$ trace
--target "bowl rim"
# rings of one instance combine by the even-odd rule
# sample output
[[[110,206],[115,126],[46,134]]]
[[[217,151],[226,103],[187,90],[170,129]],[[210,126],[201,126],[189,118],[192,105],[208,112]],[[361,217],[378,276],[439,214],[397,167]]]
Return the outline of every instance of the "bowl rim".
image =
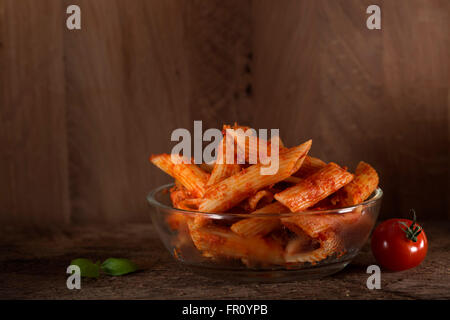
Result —
[[[226,217],[231,217],[248,218],[250,213],[215,213],[198,211],[184,210],[172,207],[162,203],[156,200],[155,196],[164,190],[168,190],[176,184],[173,183],[168,183],[152,190],[147,196],[147,201],[155,207],[159,207],[174,212],[192,215],[196,215],[201,214],[216,219]],[[367,200],[359,204],[342,208],[322,210],[307,210],[300,212],[303,214],[340,214],[354,211],[357,207],[372,207],[381,201],[383,194],[381,187],[378,187]],[[287,217],[297,215],[299,212],[288,212],[284,213],[257,213],[251,214],[251,218],[262,217],[266,218],[271,217]]]

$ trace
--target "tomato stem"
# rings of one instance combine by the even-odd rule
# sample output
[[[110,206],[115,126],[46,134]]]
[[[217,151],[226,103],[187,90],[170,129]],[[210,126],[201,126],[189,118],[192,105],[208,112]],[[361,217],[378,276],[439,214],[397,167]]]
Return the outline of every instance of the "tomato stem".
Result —
[[[409,212],[413,214],[413,219],[411,225],[409,226],[404,222],[399,222],[399,224],[404,227],[400,227],[405,231],[406,238],[414,242],[417,242],[417,237],[422,231],[422,227],[416,225],[416,214],[414,209],[409,210],[411,211]]]

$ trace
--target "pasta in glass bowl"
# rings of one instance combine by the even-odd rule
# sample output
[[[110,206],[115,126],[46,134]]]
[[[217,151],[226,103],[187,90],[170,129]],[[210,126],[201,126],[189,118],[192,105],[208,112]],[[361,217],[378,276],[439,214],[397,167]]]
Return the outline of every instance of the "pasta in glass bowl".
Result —
[[[368,238],[375,224],[379,211],[383,191],[378,187],[369,198],[359,205],[329,210],[304,211],[300,214],[291,212],[281,213],[276,204],[263,210],[249,214],[235,213],[210,213],[184,210],[173,208],[169,191],[175,184],[169,184],[157,188],[148,195],[148,201],[154,207],[151,216],[154,227],[165,246],[176,260],[196,271],[200,271],[202,275],[237,279],[243,281],[285,281],[317,278],[332,274],[341,270],[355,257]],[[203,222],[201,227],[196,226],[196,221],[200,218]]]
[[[175,184],[159,187],[148,195],[148,202],[156,208],[152,214],[153,223],[163,242],[177,260],[194,268],[201,268],[203,274],[218,275],[222,278],[231,277],[247,280],[257,279],[276,281],[324,276],[341,270],[353,259],[368,238],[377,218],[383,191],[378,187],[379,177],[374,168],[366,162],[360,161],[353,173],[333,162],[327,163],[308,154],[312,145],[311,139],[294,147],[285,147],[279,137],[264,140],[242,131],[248,128],[236,125],[224,126],[215,161],[209,165],[197,165],[189,158],[179,154],[160,154],[150,156],[150,162],[174,178]]]

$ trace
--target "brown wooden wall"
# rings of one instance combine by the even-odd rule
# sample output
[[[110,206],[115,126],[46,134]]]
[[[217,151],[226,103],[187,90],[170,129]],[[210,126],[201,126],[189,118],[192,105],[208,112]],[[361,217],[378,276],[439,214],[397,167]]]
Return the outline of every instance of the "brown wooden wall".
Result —
[[[286,143],[294,144],[313,137],[313,155],[354,167],[359,160],[368,161],[378,169],[385,195],[381,217],[406,216],[409,208],[415,208],[422,218],[449,218],[449,26],[450,0],[391,0],[377,1],[355,0],[89,0],[0,0],[0,222],[30,225],[46,225],[57,223],[148,221],[146,192],[169,179],[148,163],[149,154],[170,151],[170,133],[176,128],[193,128],[193,120],[203,120],[205,129],[236,121],[258,128],[279,128]],[[70,4],[79,4],[82,10],[82,31],[68,31],[65,27],[65,9]],[[369,30],[365,27],[366,7],[378,3],[382,9],[382,30]]]

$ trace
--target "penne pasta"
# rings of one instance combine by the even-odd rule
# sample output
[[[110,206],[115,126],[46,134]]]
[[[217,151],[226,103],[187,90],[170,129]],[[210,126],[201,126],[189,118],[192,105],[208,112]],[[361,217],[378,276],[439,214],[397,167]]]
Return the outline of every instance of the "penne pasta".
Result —
[[[296,254],[302,252],[307,252],[315,249],[318,247],[317,242],[317,241],[307,235],[303,232],[296,232],[296,237],[290,240],[287,244],[285,249],[285,253],[288,255]]]
[[[229,177],[237,173],[241,170],[241,168],[239,164],[216,164],[211,174],[211,176],[207,183],[207,187],[215,184],[220,182]]]
[[[294,175],[295,177],[304,178],[313,174],[325,167],[327,164],[323,161],[317,158],[312,157],[308,155],[300,168]]]
[[[175,208],[179,208],[179,203],[190,197],[190,195],[188,191],[181,185],[176,185],[175,187],[171,188],[170,193],[171,200],[173,205]]]
[[[279,193],[275,194],[275,199],[277,200],[287,207],[293,212],[297,212],[307,209],[338,190],[347,184],[353,179],[353,175],[340,167],[336,163],[331,163],[314,174],[306,178],[298,184],[286,189]]]
[[[288,263],[304,263],[306,262],[314,264],[327,258],[328,257],[338,253],[342,245],[341,241],[337,235],[333,232],[327,232],[323,234],[323,238],[319,238],[319,242],[320,244],[319,248],[310,251],[295,253],[286,253],[284,257],[287,264]]]
[[[308,209],[312,210],[329,210],[335,208],[335,206],[331,200],[332,195],[320,201],[313,206]]]
[[[252,212],[251,214],[262,214],[281,213],[288,213],[289,211],[290,210],[276,200],[275,202],[274,202],[263,207],[259,209]]]
[[[378,173],[368,164],[360,161],[354,175],[333,162],[327,163],[308,154],[312,144],[311,140],[292,148],[286,148],[278,136],[267,141],[262,136],[258,137],[255,130],[236,124],[232,126],[224,125],[216,161],[212,163],[192,164],[184,156],[167,154],[151,155],[150,161],[175,179],[175,186],[170,189],[170,198],[175,209],[169,210],[165,216],[165,231],[170,233],[173,254],[177,259],[185,261],[188,257],[195,256],[196,263],[207,258],[211,259],[210,263],[226,262],[222,259],[231,260],[233,268],[238,261],[250,269],[263,265],[265,270],[279,269],[281,265],[287,269],[296,268],[304,263],[316,264],[320,261],[337,258],[347,252],[351,254],[356,247],[366,241],[375,222],[379,202],[358,205],[370,197],[379,184]]]
[[[174,213],[169,214],[166,219],[166,221],[171,230],[179,230],[184,224],[185,226],[187,222],[187,218],[185,214],[181,213],[174,212]]]
[[[255,194],[249,197],[246,201],[244,206],[245,210],[251,212],[257,209],[258,205],[260,207],[270,203],[273,201],[273,193],[267,190],[262,190],[260,191],[259,191]]]
[[[192,210],[192,207],[187,206],[185,203],[191,201],[200,200],[198,199],[190,199],[191,195],[184,186],[182,186],[176,179],[176,185],[170,191],[170,195],[173,206],[178,209],[185,210]],[[173,212],[167,216],[166,221],[169,226],[172,230],[180,230],[182,226],[186,225],[187,218],[185,214],[176,212]]]
[[[271,217],[255,217],[241,220],[235,223],[231,226],[231,230],[237,234],[244,237],[264,236],[268,234],[280,226],[280,219]],[[289,212],[289,209],[284,206],[278,202],[274,202],[274,203],[267,205],[264,207],[251,213],[250,215],[255,214],[265,214],[278,213]]]
[[[253,165],[230,177],[210,187],[204,195],[202,203],[200,205],[199,210],[205,212],[223,212],[233,207],[242,201],[250,195],[268,186],[284,180],[298,170],[311,146],[311,141],[307,141],[301,145],[287,150],[279,154],[279,165],[278,172],[273,175],[260,175],[260,169],[264,166],[260,164]]]
[[[303,179],[298,177],[292,176],[289,177],[284,180],[284,182],[292,183],[293,184],[297,184],[301,182],[302,180]]]
[[[294,216],[281,219],[283,225],[293,232],[297,234],[301,234],[305,233],[312,238],[318,238],[319,234],[334,227],[334,221],[328,218],[324,215],[314,214],[302,214],[300,213]]]
[[[185,163],[186,159],[179,155],[172,155],[172,157],[175,157],[179,159],[178,163],[173,163],[170,154],[162,154],[160,155],[152,155],[149,160],[155,165],[181,183],[193,196],[198,197],[202,197],[205,192],[205,186],[209,178],[209,174],[200,169],[196,164]]]
[[[193,211],[197,211],[201,200],[200,198],[194,198],[192,199],[185,199],[179,202],[177,209],[178,208],[182,210]]]
[[[379,178],[377,172],[368,164],[362,161],[358,165],[355,172],[355,177],[352,182],[351,182],[343,188],[333,197],[332,202],[337,203],[340,207],[351,206],[359,204],[366,200],[375,190],[377,187],[379,182]]]
[[[237,173],[241,170],[241,166],[236,163],[232,163],[228,164],[227,162],[226,151],[227,139],[223,138],[220,144],[218,152],[217,160],[211,173],[211,175],[206,185],[207,187],[215,184],[220,182],[225,179]],[[234,154],[233,157],[234,159]]]
[[[348,224],[356,222],[361,216],[361,209],[357,208],[351,212],[340,214],[333,213],[329,214],[305,214],[299,213],[294,216],[281,219],[283,224],[295,233],[300,234],[305,233],[312,238],[316,238],[323,232],[329,230],[336,230],[344,224]]]
[[[226,129],[231,129],[229,126],[224,128],[226,134],[233,138],[236,146],[236,154],[245,156],[241,159],[239,158],[239,163],[243,163],[245,162],[253,164],[262,163],[260,162],[267,163],[270,159],[272,150],[272,146],[278,146],[279,153],[284,149],[285,149],[284,145],[279,136],[272,137],[270,141],[260,139],[255,135],[253,131],[246,131],[250,128],[235,125],[230,131]],[[266,152],[260,152],[261,147],[266,148]]]
[[[228,228],[213,226],[206,226],[198,229],[195,223],[190,222],[188,223],[190,230],[192,239],[197,249],[201,251],[204,256],[214,258],[228,258],[243,259],[249,261],[271,264],[275,264],[279,265],[284,263],[283,252],[283,248],[277,243],[268,239],[264,239],[260,237],[243,238],[232,232]]]
[[[313,263],[322,260],[338,251],[343,244],[343,240],[336,235],[347,225],[355,224],[362,216],[362,211],[360,207],[350,212],[339,214],[340,213],[320,214],[296,214],[295,216],[281,219],[283,224],[289,229],[303,238],[305,234],[314,239],[320,244],[320,247],[310,252],[304,252],[297,254],[289,254],[284,256],[287,262],[309,262]]]

